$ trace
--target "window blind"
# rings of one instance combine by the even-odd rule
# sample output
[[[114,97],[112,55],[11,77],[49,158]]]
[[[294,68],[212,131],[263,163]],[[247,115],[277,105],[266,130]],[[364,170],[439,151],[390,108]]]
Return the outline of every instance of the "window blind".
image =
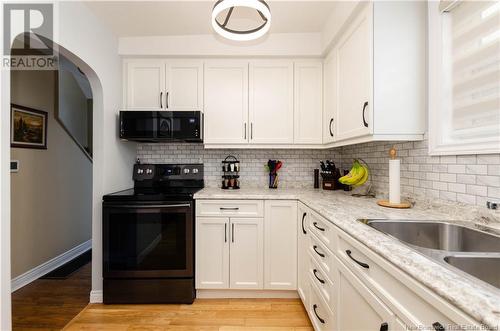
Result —
[[[449,139],[453,140],[476,139],[489,139],[500,136],[500,1],[442,1],[440,8],[446,16],[446,32],[444,44],[447,49],[443,53],[444,67],[447,71],[448,93],[448,100],[451,105],[449,112],[450,121],[446,125],[449,131]]]

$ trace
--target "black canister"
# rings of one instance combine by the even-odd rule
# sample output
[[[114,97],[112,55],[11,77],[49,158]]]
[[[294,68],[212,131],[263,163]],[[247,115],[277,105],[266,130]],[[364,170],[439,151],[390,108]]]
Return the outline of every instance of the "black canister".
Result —
[[[319,169],[314,169],[314,188],[317,189],[319,188]]]

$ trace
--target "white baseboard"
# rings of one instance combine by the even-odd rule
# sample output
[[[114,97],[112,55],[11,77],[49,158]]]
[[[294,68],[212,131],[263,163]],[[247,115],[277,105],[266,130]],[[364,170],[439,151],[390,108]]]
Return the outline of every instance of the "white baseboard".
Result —
[[[90,297],[89,302],[92,303],[102,303],[103,301],[103,291],[101,290],[92,290],[90,293]]]
[[[232,298],[299,298],[298,292],[294,290],[196,290],[196,297],[199,298],[209,299]]]
[[[75,258],[80,255],[91,249],[92,245],[92,241],[91,239],[48,261],[28,271],[23,274],[18,276],[11,280],[11,293],[25,286],[46,274],[54,270]]]

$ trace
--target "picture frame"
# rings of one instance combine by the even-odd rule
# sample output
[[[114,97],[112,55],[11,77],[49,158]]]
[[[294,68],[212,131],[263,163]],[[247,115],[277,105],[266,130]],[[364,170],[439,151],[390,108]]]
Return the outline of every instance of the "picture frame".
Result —
[[[11,104],[11,147],[16,148],[47,149],[47,130],[48,114],[47,112],[27,107],[14,104]]]

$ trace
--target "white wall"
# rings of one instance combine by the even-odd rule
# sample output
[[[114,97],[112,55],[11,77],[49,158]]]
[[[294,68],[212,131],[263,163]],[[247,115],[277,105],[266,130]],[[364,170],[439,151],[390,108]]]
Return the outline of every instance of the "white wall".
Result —
[[[124,37],[120,38],[119,47],[119,54],[126,56],[195,56],[199,57],[210,56],[220,56],[224,57],[229,56],[270,56],[293,57],[320,57],[323,51],[321,44],[321,33],[282,33],[280,34],[269,34],[258,40],[243,43],[227,40],[214,34],[204,35],[172,36],[132,37]]]
[[[57,23],[55,41],[63,47],[60,51],[83,70],[89,79],[94,93],[94,116],[93,121],[94,135],[93,192],[93,213],[92,226],[93,250],[92,287],[94,301],[102,299],[101,212],[102,194],[126,188],[131,185],[131,172],[136,147],[132,144],[124,144],[119,141],[117,133],[117,118],[121,100],[121,62],[118,53],[118,40],[87,8],[84,4],[77,2],[58,2]],[[2,71],[1,88],[1,104],[2,108],[0,125],[1,161],[0,165],[1,173],[0,184],[2,189],[1,206],[2,223],[0,221],[1,273],[0,325],[2,330],[9,330],[11,325],[10,300],[10,198],[9,147],[10,115],[3,110],[9,109],[10,99],[9,74]]]
[[[89,130],[87,126],[88,114],[88,99],[82,91],[77,81],[71,72],[64,70],[60,70],[58,75],[59,91],[58,117],[64,125],[73,136],[83,147],[87,147],[88,137]]]
[[[93,219],[92,236],[93,240],[92,281],[92,290],[91,301],[102,301],[102,276],[101,209],[102,195],[114,191],[127,188],[132,185],[131,176],[135,153],[135,146],[131,144],[125,144],[118,139],[117,117],[121,102],[121,60],[118,54],[118,40],[92,13],[85,5],[79,2],[60,2],[59,7],[59,44],[85,62],[78,66],[85,72],[90,81],[94,95],[94,132],[93,211]],[[70,60],[74,61],[71,56],[65,54]]]
[[[56,96],[55,73],[51,71],[23,71],[11,72],[11,103],[48,112],[47,129],[47,149],[11,148],[11,156],[13,160],[19,160],[19,171],[11,174],[11,273],[14,278],[91,239],[92,201],[92,163],[54,118]],[[82,100],[84,107],[87,100]]]

